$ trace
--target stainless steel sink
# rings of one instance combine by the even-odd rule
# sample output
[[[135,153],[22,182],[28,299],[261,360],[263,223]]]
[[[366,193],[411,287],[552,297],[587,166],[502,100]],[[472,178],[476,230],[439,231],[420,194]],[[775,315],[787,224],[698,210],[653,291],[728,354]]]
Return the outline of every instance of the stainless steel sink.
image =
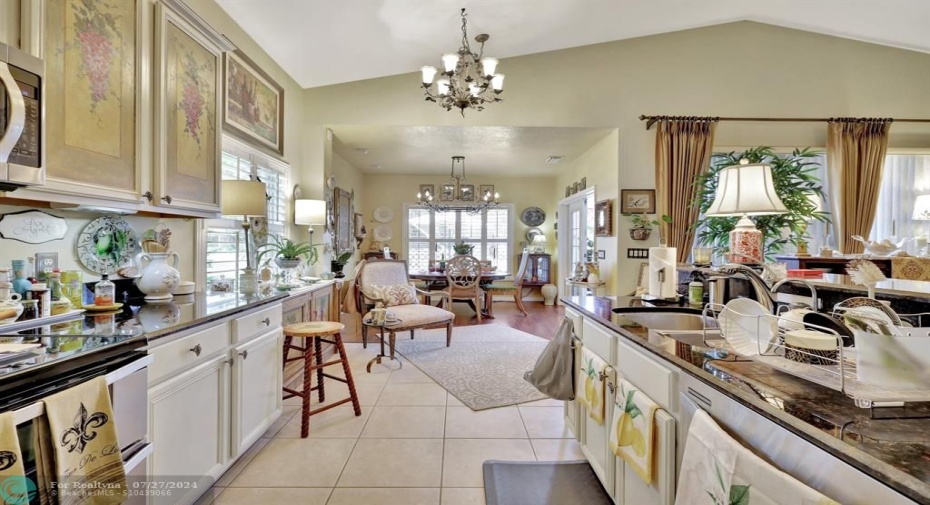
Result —
[[[689,345],[705,347],[707,342],[723,339],[715,320],[702,314],[695,310],[675,310],[639,308],[640,310],[623,309],[613,311],[631,322],[649,329],[661,335]]]

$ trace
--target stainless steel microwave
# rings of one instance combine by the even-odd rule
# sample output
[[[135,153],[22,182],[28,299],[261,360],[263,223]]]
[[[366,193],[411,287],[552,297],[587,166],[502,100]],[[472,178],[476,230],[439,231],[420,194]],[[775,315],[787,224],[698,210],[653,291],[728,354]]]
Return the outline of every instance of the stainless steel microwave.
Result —
[[[45,183],[44,152],[44,84],[44,61],[20,50],[0,43],[0,191],[11,191],[24,186],[40,185]]]

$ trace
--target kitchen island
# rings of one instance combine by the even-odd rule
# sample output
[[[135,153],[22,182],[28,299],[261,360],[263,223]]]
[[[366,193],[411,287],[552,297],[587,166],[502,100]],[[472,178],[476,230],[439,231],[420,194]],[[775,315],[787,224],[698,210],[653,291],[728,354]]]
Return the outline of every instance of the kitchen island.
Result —
[[[930,503],[930,435],[929,427],[930,407],[926,404],[908,404],[905,408],[863,409],[855,406],[853,400],[838,392],[778,371],[766,365],[731,355],[723,359],[710,359],[697,347],[686,345],[636,324],[610,309],[642,304],[640,300],[632,298],[576,296],[562,298],[568,317],[574,311],[584,319],[584,341],[591,327],[616,336],[615,353],[622,359],[623,349],[635,349],[670,371],[677,372],[678,383],[686,390],[685,384],[696,384],[767,420],[768,433],[738,433],[748,445],[755,445],[753,441],[777,440],[782,433],[796,437],[825,453],[834,466],[846,465],[871,479],[899,502]],[[805,467],[805,460],[817,460],[812,453],[783,454],[775,446],[775,455],[760,450],[785,471],[819,489],[838,484],[822,481],[823,473]],[[686,433],[678,433],[679,460]],[[674,404],[662,405],[666,409],[681,410],[676,398]],[[832,496],[844,503],[858,501]],[[875,503],[860,496],[858,503]],[[577,423],[583,425],[584,421],[579,413]],[[625,503],[618,495],[617,503]]]

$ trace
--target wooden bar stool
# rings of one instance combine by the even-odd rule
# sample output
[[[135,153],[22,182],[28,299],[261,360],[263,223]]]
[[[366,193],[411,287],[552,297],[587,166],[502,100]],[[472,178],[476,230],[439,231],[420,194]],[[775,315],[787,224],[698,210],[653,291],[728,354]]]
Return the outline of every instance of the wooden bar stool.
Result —
[[[304,372],[303,387],[301,392],[284,387],[285,398],[302,397],[302,407],[301,438],[306,438],[309,433],[309,417],[351,401],[356,416],[361,416],[361,410],[347,355],[341,336],[344,325],[340,323],[323,321],[295,323],[284,327],[284,365],[291,361],[304,360]],[[310,410],[310,399],[313,391],[317,390],[320,403],[324,402],[324,377],[348,384],[350,397],[346,398],[314,410]],[[331,343],[336,347],[338,359],[323,363],[322,342]],[[323,368],[341,363],[345,378],[334,376],[324,372]],[[288,349],[298,350],[303,355],[287,359]],[[292,344],[294,338],[304,338],[303,347]],[[317,386],[311,387],[311,380],[315,370],[317,377]],[[323,337],[333,336],[332,340]]]

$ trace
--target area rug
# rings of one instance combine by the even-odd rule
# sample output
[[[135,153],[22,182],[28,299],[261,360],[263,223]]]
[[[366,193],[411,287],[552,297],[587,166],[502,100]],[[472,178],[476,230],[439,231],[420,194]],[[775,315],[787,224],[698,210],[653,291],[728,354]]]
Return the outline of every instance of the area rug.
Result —
[[[483,470],[486,505],[556,505],[573,504],[596,505],[612,505],[613,503],[587,461],[549,462],[512,462],[491,460],[483,463]]]
[[[417,331],[414,340],[398,337],[396,348],[400,354],[467,406],[476,411],[548,398],[523,379],[523,374],[532,368],[547,342],[539,337],[499,324],[454,327],[451,346],[446,348],[446,329]]]

